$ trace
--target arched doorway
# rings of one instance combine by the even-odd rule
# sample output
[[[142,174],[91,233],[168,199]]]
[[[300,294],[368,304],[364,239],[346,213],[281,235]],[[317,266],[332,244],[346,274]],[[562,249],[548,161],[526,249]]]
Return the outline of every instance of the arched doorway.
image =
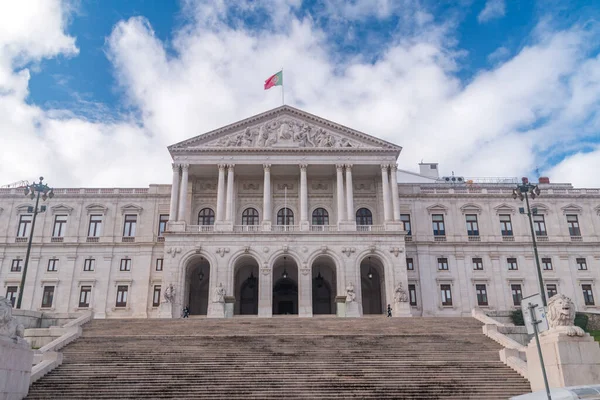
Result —
[[[184,298],[184,306],[188,306],[190,311],[190,315],[207,315],[209,296],[210,268],[209,262],[203,257],[198,257],[190,261],[187,268],[185,289]]]
[[[258,275],[258,263],[252,256],[245,256],[237,260],[234,267],[235,274],[234,281],[234,293],[236,301],[235,303],[234,314],[239,315],[258,315],[258,298],[259,294]]]
[[[286,256],[281,256],[275,263],[273,269],[273,280],[274,284],[273,289],[273,315],[281,315],[298,314],[298,271],[297,266],[294,260]]]
[[[322,256],[316,259],[312,265],[312,309],[313,315],[331,314],[335,314],[335,300],[337,283],[336,280],[336,270],[334,261],[330,257]]]
[[[376,257],[368,256],[361,262],[360,271],[363,314],[383,314],[383,310],[387,307],[384,303],[385,299],[385,284],[384,267],[380,260]]]

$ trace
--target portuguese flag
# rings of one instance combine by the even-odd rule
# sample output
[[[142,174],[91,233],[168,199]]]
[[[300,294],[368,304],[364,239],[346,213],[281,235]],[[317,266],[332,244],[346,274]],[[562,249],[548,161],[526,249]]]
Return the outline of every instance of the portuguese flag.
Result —
[[[283,73],[284,72],[280,71],[279,72],[273,75],[266,80],[264,84],[264,90],[267,90],[274,86],[282,86],[283,84]]]

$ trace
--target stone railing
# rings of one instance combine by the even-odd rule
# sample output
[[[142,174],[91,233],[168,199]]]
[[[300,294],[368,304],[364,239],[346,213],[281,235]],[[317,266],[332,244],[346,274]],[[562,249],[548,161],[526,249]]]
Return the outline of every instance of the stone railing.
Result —
[[[262,231],[262,226],[260,225],[236,225],[232,228],[234,232],[258,232]]]
[[[380,232],[385,231],[385,226],[383,225],[357,225],[356,227],[356,231],[361,232]]]
[[[335,225],[311,225],[310,227],[310,231],[313,232],[337,232],[339,228]]]
[[[62,364],[63,356],[58,351],[81,336],[82,332],[82,325],[88,322],[92,319],[92,312],[87,312],[74,320],[67,323],[61,327],[52,327],[48,329],[62,333],[62,335],[39,349],[34,356],[34,365],[31,372],[30,385],[51,371]]]
[[[299,226],[295,225],[273,225],[272,227],[272,231],[275,232],[295,232],[300,230]]]

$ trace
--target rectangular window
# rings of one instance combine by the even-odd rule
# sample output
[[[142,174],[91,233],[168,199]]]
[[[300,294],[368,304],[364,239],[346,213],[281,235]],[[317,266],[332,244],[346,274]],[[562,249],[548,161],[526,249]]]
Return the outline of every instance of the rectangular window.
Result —
[[[125,215],[124,224],[123,237],[134,237],[136,232],[137,215],[131,215],[127,214],[129,215]]]
[[[592,306],[596,305],[595,304],[595,303],[592,290],[592,285],[590,284],[584,284],[581,286],[582,288],[584,300],[585,305]]]
[[[580,270],[588,270],[586,260],[585,258],[576,258],[577,269]]]
[[[131,259],[127,258],[125,259],[121,259],[120,266],[120,271],[131,271]]]
[[[56,215],[55,217],[54,226],[53,230],[52,237],[63,237],[65,232],[67,221],[67,215]]]
[[[51,308],[53,303],[54,291],[55,287],[53,286],[45,286],[43,292],[42,304],[41,307],[44,308]]]
[[[417,306],[417,300],[416,285],[412,284],[410,284],[408,285],[409,297],[409,301],[411,306]]]
[[[513,301],[514,306],[520,306],[521,304],[522,294],[521,285],[519,284],[511,284],[511,289]]]
[[[502,214],[499,216],[500,220],[501,232],[502,236],[513,236],[513,231],[512,227],[511,218],[509,214]]]
[[[442,214],[433,214],[432,217],[433,235],[436,236],[445,236],[445,232],[444,217]]]
[[[538,236],[547,236],[546,226],[545,223],[544,216],[542,215],[534,215],[533,217],[534,229],[537,237]]]
[[[88,232],[88,237],[98,237],[101,235],[102,221],[102,215],[90,215],[90,218]]]
[[[161,287],[160,285],[156,285],[155,287],[154,285],[153,297],[153,301],[152,306],[154,307],[158,307],[160,304]]]
[[[15,306],[18,290],[18,286],[8,286],[7,289],[6,293],[6,297],[11,303],[13,308]]]
[[[94,271],[95,269],[95,259],[91,258],[84,260],[84,266],[83,270],[86,271]]]
[[[411,228],[411,224],[410,215],[408,214],[401,214],[400,218],[403,224],[404,231],[408,232],[407,233],[407,235],[412,235]]]
[[[169,217],[169,215],[165,214],[161,214],[159,217],[158,236],[159,237],[163,237],[164,232],[166,231],[166,227]]]
[[[570,236],[581,236],[581,234],[577,215],[567,215],[567,222],[569,230]]]
[[[48,264],[47,271],[51,271],[53,272],[57,271],[58,267],[58,259],[50,259],[48,262]]]
[[[21,272],[22,270],[23,264],[23,260],[18,258],[12,260],[11,268],[11,272]]]
[[[478,284],[476,285],[476,289],[477,301],[479,306],[488,306],[488,302],[486,286],[485,284]]]
[[[541,259],[542,263],[542,266],[543,270],[551,270],[553,269],[552,262],[551,258],[543,258]]]
[[[159,257],[156,261],[156,271],[163,271],[163,267],[164,259],[160,258]]]
[[[448,270],[448,259],[446,258],[438,258],[438,270]]]
[[[18,237],[27,237],[28,235],[32,220],[32,215],[26,214],[28,215],[21,215],[19,221],[17,236]]]
[[[466,220],[467,232],[468,236],[479,236],[479,231],[478,226],[477,215],[473,214],[467,214],[466,216]]]
[[[507,262],[508,270],[518,270],[517,258],[507,258]]]
[[[414,267],[413,258],[406,258],[407,270],[414,270]]]
[[[127,305],[128,286],[124,285],[119,285],[117,288],[117,292],[116,307],[126,307]]]
[[[473,258],[472,261],[474,270],[483,270],[483,263],[482,258]]]
[[[444,284],[440,285],[442,304],[444,306],[452,306],[452,304],[451,285],[447,284]]]
[[[547,296],[549,300],[551,298],[558,293],[557,290],[557,285],[555,284],[547,284],[546,286],[547,292]]]
[[[80,291],[79,306],[81,308],[88,308],[90,305],[91,293],[92,287],[90,286],[82,286]]]

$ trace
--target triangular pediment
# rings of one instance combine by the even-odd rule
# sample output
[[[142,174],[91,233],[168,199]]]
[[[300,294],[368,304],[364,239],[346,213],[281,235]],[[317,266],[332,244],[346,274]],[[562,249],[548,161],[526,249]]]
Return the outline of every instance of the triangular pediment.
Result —
[[[503,203],[493,208],[497,214],[513,214],[517,211],[516,210],[513,206],[511,206],[505,203]]]
[[[482,210],[482,207],[476,204],[472,203],[468,203],[460,207],[461,210],[463,214],[472,213],[480,214]]]
[[[73,207],[68,206],[64,204],[61,204],[50,207],[53,214],[66,214],[70,215],[72,213],[73,209]]]
[[[195,137],[173,145],[168,148],[171,153],[180,153],[200,151],[240,150],[249,151],[265,151],[291,149],[321,151],[362,151],[369,150],[393,152],[400,153],[401,147],[377,138],[316,116],[286,105],[207,133]]]
[[[571,203],[561,208],[564,214],[568,214],[570,213],[575,214],[579,214],[581,213],[583,209],[579,206],[575,204]]]
[[[427,207],[427,209],[430,214],[435,213],[441,213],[446,214],[448,210],[449,209],[445,206],[441,204],[437,204]]]

